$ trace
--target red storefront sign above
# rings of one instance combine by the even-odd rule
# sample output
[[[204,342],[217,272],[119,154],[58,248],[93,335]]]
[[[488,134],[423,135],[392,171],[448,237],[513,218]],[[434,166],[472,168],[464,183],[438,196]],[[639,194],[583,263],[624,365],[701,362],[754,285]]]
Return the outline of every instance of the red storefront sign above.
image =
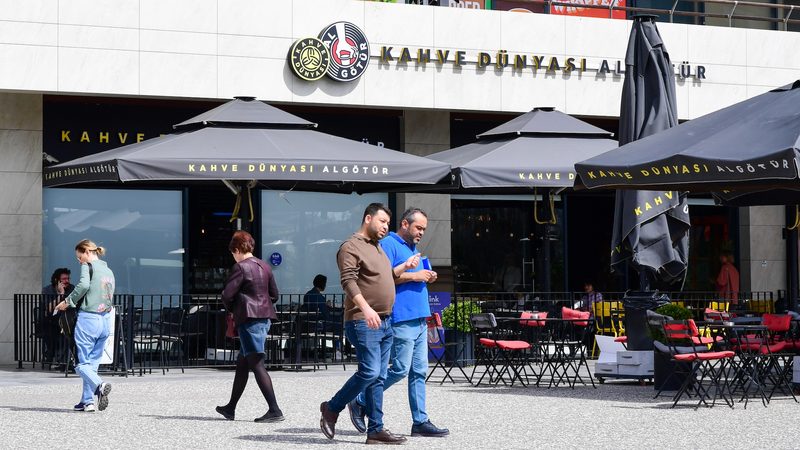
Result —
[[[571,3],[577,3],[601,6],[605,7],[604,9],[598,8],[590,8],[571,6],[562,6],[552,5],[550,14],[605,18],[609,18],[609,8],[612,4],[613,0],[565,0]],[[611,14],[611,18],[618,19],[626,19],[626,11],[622,10],[614,10]],[[626,7],[626,0],[617,0],[614,6]]]

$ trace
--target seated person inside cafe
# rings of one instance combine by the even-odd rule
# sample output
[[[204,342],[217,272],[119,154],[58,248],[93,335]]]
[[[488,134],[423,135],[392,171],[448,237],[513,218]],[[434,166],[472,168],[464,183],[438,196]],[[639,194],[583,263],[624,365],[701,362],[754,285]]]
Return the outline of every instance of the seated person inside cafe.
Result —
[[[329,306],[323,293],[326,287],[327,279],[326,275],[318,274],[313,280],[313,287],[304,295],[303,302],[300,308],[301,311],[316,312],[320,315],[317,325],[318,329],[322,331],[326,331],[331,327]]]
[[[70,281],[71,271],[67,268],[57,268],[52,275],[49,284],[43,287],[42,292],[42,296],[39,305],[39,311],[36,320],[36,335],[42,338],[44,358],[44,362],[61,361],[63,362],[64,358],[63,351],[60,351],[59,341],[61,338],[61,331],[58,322],[58,318],[53,315],[54,307],[73,291],[75,287]]]
[[[584,289],[584,295],[582,295],[581,300],[574,305],[574,309],[582,311],[586,311],[593,312],[593,306],[595,303],[599,303],[603,301],[603,297],[601,293],[595,290],[591,281],[588,281],[584,283],[583,291]]]

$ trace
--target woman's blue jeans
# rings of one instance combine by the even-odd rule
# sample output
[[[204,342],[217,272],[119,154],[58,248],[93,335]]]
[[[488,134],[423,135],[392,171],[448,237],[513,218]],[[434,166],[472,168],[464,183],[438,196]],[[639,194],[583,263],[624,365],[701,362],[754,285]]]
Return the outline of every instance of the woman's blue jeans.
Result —
[[[83,390],[81,403],[86,404],[94,403],[93,397],[97,387],[102,383],[102,379],[98,376],[97,372],[109,332],[109,324],[106,315],[79,311],[74,336],[77,349],[78,364],[75,369],[83,381]]]

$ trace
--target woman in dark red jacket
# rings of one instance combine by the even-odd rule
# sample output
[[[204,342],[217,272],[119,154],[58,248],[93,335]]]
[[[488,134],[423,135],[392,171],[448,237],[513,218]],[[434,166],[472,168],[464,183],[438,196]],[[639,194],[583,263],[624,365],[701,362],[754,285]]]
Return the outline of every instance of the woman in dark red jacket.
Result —
[[[263,261],[253,256],[252,252],[255,246],[254,238],[245,231],[236,231],[228,247],[236,263],[233,267],[223,290],[222,299],[228,311],[232,312],[240,340],[240,348],[230,400],[226,405],[217,407],[216,411],[230,421],[235,419],[235,409],[248,381],[249,371],[253,372],[257,383],[269,407],[268,412],[254,422],[278,422],[285,419],[277,403],[271,379],[264,366],[264,345],[272,320],[276,319],[273,302],[277,300],[279,293],[270,267]]]

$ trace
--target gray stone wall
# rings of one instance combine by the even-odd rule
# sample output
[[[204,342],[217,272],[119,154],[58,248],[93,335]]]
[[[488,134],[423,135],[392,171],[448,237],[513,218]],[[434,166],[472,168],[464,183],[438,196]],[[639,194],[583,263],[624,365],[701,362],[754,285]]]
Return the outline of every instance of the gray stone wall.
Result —
[[[781,206],[761,206],[757,207],[740,208],[740,260],[735,263],[740,270],[740,282],[742,291],[775,291],[786,288],[786,242],[782,235],[782,230],[785,226],[785,208]]]
[[[0,364],[9,364],[13,362],[14,327],[13,322],[13,294],[18,293],[37,293],[41,291],[42,249],[42,95],[0,93]]]
[[[419,247],[422,254],[429,257],[434,268],[440,275],[439,283],[431,288],[435,290],[452,290],[451,267],[451,218],[450,195],[438,194],[397,194],[396,215],[400,214],[409,207],[418,207],[424,210],[428,216],[428,229]],[[404,152],[420,156],[425,156],[450,148],[450,121],[449,112],[420,110],[405,110],[403,117],[402,145]]]

